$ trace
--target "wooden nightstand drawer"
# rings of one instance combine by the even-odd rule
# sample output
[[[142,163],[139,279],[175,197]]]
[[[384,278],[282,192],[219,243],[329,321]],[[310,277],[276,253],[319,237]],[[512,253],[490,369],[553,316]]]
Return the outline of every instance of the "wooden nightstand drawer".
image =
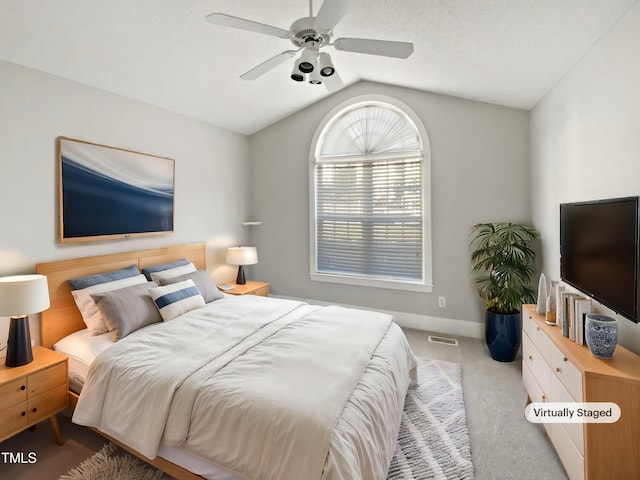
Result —
[[[11,367],[0,365],[0,442],[41,421],[48,418],[58,445],[63,444],[55,414],[68,406],[67,357],[59,353],[36,345],[33,349],[33,361],[21,366]]]
[[[6,436],[15,432],[23,429],[28,425],[27,408],[27,401],[19,403],[1,411],[0,412],[0,441]]]
[[[27,400],[27,389],[26,387],[27,383],[26,378],[19,378],[1,385],[0,386],[0,411]]]
[[[56,387],[67,383],[67,368],[66,361],[53,366],[32,374],[28,376],[28,394],[30,399],[49,391]]]
[[[67,385],[65,384],[59,386],[54,389],[49,391],[30,400],[27,403],[28,423],[35,423],[66,407],[68,400],[68,394]]]
[[[269,296],[269,288],[270,284],[265,282],[251,281],[247,280],[245,285],[240,285],[233,283],[229,284],[234,288],[228,289],[223,291],[228,294],[237,296],[246,295]]]
[[[264,286],[264,287],[259,288],[249,293],[250,294],[252,295],[263,296],[267,297],[268,295],[268,286]]]

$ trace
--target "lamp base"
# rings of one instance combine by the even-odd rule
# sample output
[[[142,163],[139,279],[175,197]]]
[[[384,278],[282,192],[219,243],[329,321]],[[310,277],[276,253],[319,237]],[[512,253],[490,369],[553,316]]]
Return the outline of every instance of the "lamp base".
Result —
[[[244,285],[247,283],[246,282],[243,265],[239,265],[238,270],[237,278],[236,280],[236,284],[240,285]]]
[[[9,333],[7,344],[7,352],[5,365],[9,367],[15,367],[27,364],[33,361],[30,332],[28,317],[27,315],[20,317],[11,317]]]

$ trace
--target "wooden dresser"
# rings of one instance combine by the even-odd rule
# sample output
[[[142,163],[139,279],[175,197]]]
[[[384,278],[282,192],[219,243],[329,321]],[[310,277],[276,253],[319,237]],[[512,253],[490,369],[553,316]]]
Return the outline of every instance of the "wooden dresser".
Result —
[[[3,361],[0,367],[0,442],[49,417],[56,441],[60,446],[62,443],[55,414],[68,406],[67,356],[37,345],[33,350],[33,361],[28,364],[17,367],[6,367]]]
[[[565,337],[558,327],[546,325],[543,316],[536,314],[535,305],[524,305],[522,310],[523,324],[523,382],[528,395],[528,402],[614,402],[621,408],[621,418],[615,423],[547,423],[543,425],[559,456],[570,479],[605,480],[615,479],[620,480],[640,478],[640,357],[618,345],[611,360],[601,360],[591,355],[587,346],[579,345]]]

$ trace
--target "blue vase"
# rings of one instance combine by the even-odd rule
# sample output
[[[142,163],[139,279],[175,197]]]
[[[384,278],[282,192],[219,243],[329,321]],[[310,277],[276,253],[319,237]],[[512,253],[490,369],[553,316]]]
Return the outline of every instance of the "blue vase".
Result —
[[[522,318],[520,312],[513,314],[499,314],[486,310],[485,333],[485,339],[490,352],[491,357],[495,360],[502,362],[509,362],[514,361],[521,345],[522,337]]]
[[[608,316],[596,314],[586,314],[585,333],[586,342],[592,355],[598,358],[604,359],[608,359],[612,358],[617,343],[618,335],[618,330],[617,321],[613,318]]]

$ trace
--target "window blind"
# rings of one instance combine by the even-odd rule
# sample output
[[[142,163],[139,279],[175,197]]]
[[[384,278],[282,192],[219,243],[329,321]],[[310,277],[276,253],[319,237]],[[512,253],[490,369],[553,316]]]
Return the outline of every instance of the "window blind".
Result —
[[[316,269],[318,273],[361,276],[406,281],[423,281],[423,223],[421,158],[415,156],[402,159],[350,161],[343,159],[332,162],[326,157],[320,163],[315,163],[316,227]]]

